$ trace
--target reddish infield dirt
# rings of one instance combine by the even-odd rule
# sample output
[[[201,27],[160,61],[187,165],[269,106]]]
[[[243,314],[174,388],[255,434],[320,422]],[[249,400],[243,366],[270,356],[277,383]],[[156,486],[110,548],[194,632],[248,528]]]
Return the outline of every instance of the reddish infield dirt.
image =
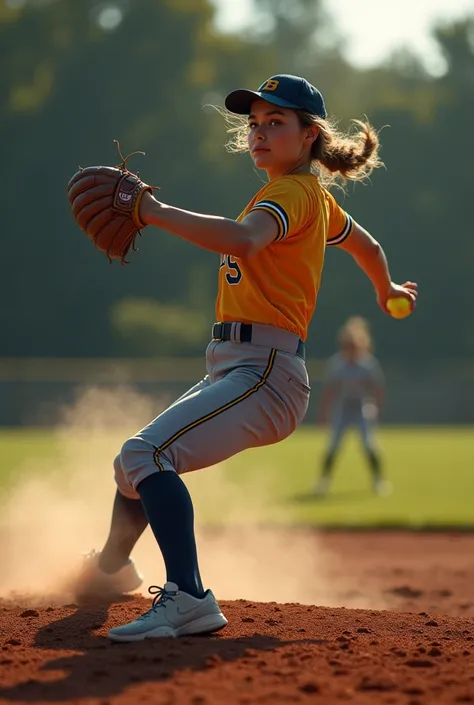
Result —
[[[150,606],[144,597],[132,597],[111,605],[103,603],[67,604],[21,599],[0,601],[0,703],[66,703],[108,705],[143,703],[162,705],[250,705],[254,703],[379,704],[430,705],[474,702],[474,535],[463,534],[353,533],[318,533],[318,542],[339,556],[329,576],[334,585],[335,601],[348,607],[329,607],[295,604],[255,603],[244,600],[221,603],[230,625],[218,635],[115,645],[105,638],[107,628],[133,619]],[[358,600],[370,599],[372,605],[385,604],[386,610],[355,609]]]

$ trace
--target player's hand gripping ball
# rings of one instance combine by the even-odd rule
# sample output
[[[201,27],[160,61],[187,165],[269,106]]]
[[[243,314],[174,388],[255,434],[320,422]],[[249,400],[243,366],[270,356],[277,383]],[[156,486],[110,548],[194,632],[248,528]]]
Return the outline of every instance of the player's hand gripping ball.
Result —
[[[135,250],[135,238],[145,226],[139,219],[139,209],[141,198],[146,191],[153,192],[154,187],[148,185],[139,179],[138,175],[128,171],[127,161],[132,154],[145,154],[141,152],[135,152],[125,158],[121,155],[119,143],[115,140],[121,161],[118,166],[93,166],[80,169],[71,179],[68,184],[68,198],[72,208],[73,215],[79,227],[92,241],[97,248],[106,254],[110,262],[115,259],[121,260],[122,264],[126,264],[126,256],[130,249]]]
[[[394,297],[387,300],[386,307],[392,317],[396,319],[401,319],[405,318],[410,315],[413,309],[413,305],[411,301],[404,297]]]

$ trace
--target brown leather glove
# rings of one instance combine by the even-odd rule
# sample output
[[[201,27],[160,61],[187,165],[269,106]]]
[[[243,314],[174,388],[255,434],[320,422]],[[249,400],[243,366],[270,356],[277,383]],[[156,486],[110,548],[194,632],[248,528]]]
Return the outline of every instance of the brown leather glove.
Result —
[[[93,166],[80,169],[71,179],[68,184],[68,196],[73,215],[80,229],[84,231],[98,249],[106,254],[110,262],[115,259],[120,259],[123,265],[127,263],[125,258],[130,249],[135,250],[135,238],[145,226],[139,219],[139,207],[141,198],[146,191],[153,192],[154,188],[141,181],[138,176],[127,169],[127,160],[131,155],[125,158],[121,155],[119,143],[115,141],[122,161],[120,165],[114,167],[106,166]],[[135,152],[131,154],[145,154],[142,152]]]

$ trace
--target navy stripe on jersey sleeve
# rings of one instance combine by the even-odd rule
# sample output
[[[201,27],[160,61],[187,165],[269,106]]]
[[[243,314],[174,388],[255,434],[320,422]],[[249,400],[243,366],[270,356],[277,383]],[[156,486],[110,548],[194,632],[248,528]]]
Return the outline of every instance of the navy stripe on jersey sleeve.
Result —
[[[279,232],[274,241],[278,241],[282,239],[287,235],[289,228],[289,219],[287,213],[281,205],[273,201],[267,200],[263,200],[256,203],[251,210],[264,210],[272,214],[276,219],[279,226]]]
[[[349,235],[351,231],[353,224],[353,220],[350,215],[346,214],[346,222],[344,227],[342,231],[336,236],[332,238],[327,240],[327,246],[331,246],[340,245]]]

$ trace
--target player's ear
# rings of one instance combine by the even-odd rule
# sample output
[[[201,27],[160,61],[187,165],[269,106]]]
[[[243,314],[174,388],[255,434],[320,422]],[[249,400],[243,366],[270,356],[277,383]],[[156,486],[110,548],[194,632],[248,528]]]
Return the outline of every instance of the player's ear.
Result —
[[[320,131],[320,126],[315,124],[307,127],[306,130],[306,135],[305,139],[310,143],[311,143],[312,145],[319,135]]]

